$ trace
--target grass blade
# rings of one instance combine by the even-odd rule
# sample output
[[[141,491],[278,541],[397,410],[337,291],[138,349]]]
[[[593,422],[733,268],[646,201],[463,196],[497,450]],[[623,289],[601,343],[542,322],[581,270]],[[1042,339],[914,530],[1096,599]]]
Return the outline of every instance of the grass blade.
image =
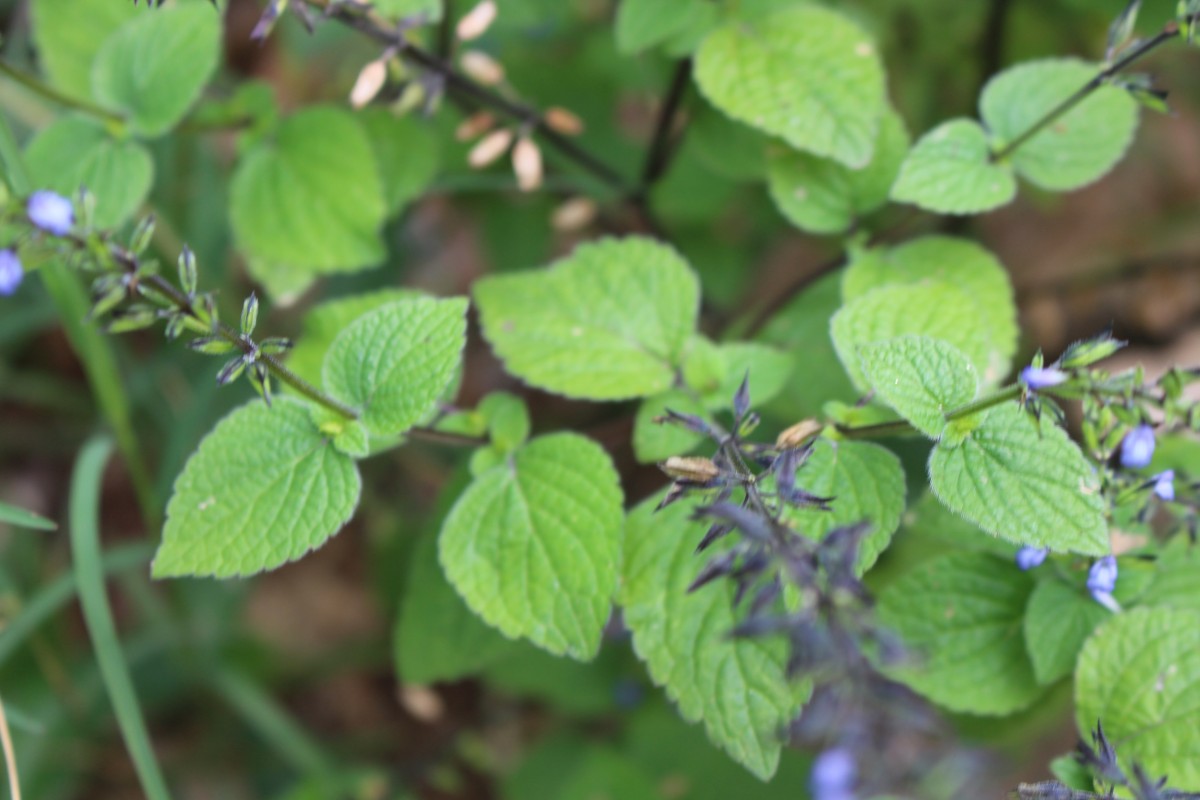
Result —
[[[39,515],[21,508],[0,502],[0,523],[6,523],[18,527],[37,530],[55,530],[57,527],[56,523]]]

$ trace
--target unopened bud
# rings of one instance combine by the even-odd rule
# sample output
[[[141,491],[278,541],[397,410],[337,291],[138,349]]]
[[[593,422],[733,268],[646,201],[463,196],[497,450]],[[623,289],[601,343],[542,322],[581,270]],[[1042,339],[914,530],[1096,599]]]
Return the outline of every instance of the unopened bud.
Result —
[[[493,131],[483,138],[473,147],[468,156],[468,164],[474,168],[482,168],[492,163],[501,157],[507,150],[512,142],[513,134],[510,129],[505,128]]]
[[[456,33],[458,38],[463,41],[470,41],[482,36],[496,19],[498,9],[495,0],[483,0],[461,18],[456,27]]]
[[[593,221],[597,212],[597,207],[594,201],[589,198],[581,196],[569,199],[560,205],[553,211],[552,224],[555,229],[563,233],[581,230]]]
[[[387,80],[387,57],[371,61],[365,65],[359,73],[349,96],[349,102],[353,108],[360,109],[372,101],[382,89]]]
[[[259,306],[259,302],[253,290],[250,295],[244,300],[240,322],[240,331],[243,335],[248,336],[252,334],[256,326]]]
[[[495,117],[492,113],[485,111],[480,111],[466,118],[456,127],[455,134],[456,140],[463,142],[471,140],[481,136],[493,127],[495,123]]]
[[[130,252],[135,255],[140,255],[145,252],[149,245],[153,236],[156,220],[154,214],[149,214],[139,222],[131,236],[129,248]]]
[[[461,68],[465,74],[480,84],[487,86],[493,86],[502,82],[506,74],[501,64],[488,54],[478,50],[469,50],[462,53],[460,60]]]
[[[776,447],[783,449],[792,449],[801,447],[823,430],[823,425],[815,419],[809,418],[796,423],[779,433],[776,440]]]
[[[699,483],[705,483],[714,479],[720,475],[720,471],[716,464],[710,459],[705,457],[685,456],[673,456],[660,464],[660,468],[670,477],[687,480]]]
[[[546,125],[557,132],[566,135],[573,136],[581,134],[585,127],[582,119],[572,112],[562,107],[550,107],[544,112],[543,119]]]
[[[513,150],[513,167],[519,188],[523,191],[532,191],[541,186],[543,178],[543,169],[541,153],[537,145],[528,137],[522,137],[516,144]]]

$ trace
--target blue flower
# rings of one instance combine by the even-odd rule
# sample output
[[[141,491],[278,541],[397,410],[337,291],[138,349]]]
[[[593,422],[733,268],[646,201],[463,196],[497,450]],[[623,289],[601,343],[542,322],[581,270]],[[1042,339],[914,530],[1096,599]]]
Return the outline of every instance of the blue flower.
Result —
[[[1021,370],[1019,375],[1020,381],[1032,391],[1044,389],[1056,386],[1068,380],[1070,376],[1065,372],[1056,368],[1043,368],[1028,366]]]
[[[1109,555],[1096,561],[1090,569],[1086,585],[1089,592],[1094,600],[1114,612],[1120,612],[1121,608],[1111,593],[1114,591],[1118,575],[1118,565],[1115,556]]]
[[[17,289],[23,280],[24,270],[16,253],[10,249],[2,249],[0,253],[0,296],[12,295]]]
[[[1120,448],[1120,462],[1123,467],[1130,469],[1140,469],[1145,467],[1151,462],[1155,449],[1155,435],[1151,426],[1143,423],[1129,431],[1122,441]]]
[[[1023,571],[1027,571],[1036,567],[1044,562],[1049,553],[1049,548],[1028,546],[1023,546],[1017,552],[1015,556],[1015,560],[1018,567]]]
[[[810,775],[811,794],[814,800],[855,800],[853,789],[857,771],[854,755],[847,747],[836,747],[823,751],[813,762]]]
[[[1154,495],[1165,501],[1173,501],[1175,498],[1175,490],[1174,485],[1175,473],[1173,469],[1169,469],[1155,475],[1152,479],[1153,485],[1152,491]]]
[[[31,222],[37,227],[53,235],[62,236],[69,233],[75,221],[72,203],[69,199],[51,191],[42,190],[33,193],[27,203],[27,213]]]

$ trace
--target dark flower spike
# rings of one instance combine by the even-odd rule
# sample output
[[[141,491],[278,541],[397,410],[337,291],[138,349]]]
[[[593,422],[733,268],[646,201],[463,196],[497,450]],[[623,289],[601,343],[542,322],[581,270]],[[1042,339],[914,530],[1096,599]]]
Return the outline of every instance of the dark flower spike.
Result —
[[[692,593],[718,577],[722,577],[731,573],[739,552],[735,549],[723,553],[709,561],[703,568],[687,589],[687,593]]]
[[[699,416],[678,412],[668,408],[665,412],[665,416],[654,417],[654,422],[661,424],[677,424],[694,432],[711,438],[719,442],[724,438],[723,432],[713,426]]]
[[[727,638],[732,639],[756,638],[764,636],[778,634],[789,630],[794,624],[791,618],[779,616],[754,616],[740,623],[726,634]]]
[[[765,585],[759,588],[750,604],[749,610],[749,614],[751,618],[761,615],[764,610],[773,605],[780,596],[782,592],[782,586],[777,576]]]
[[[1081,740],[1078,742],[1076,758],[1079,763],[1090,770],[1096,777],[1114,785],[1126,785],[1128,780],[1118,764],[1115,750],[1104,734],[1101,722],[1097,721],[1096,729],[1092,733],[1093,747]]]
[[[1056,781],[1048,781],[1034,784],[1020,784],[1013,796],[1021,800],[1095,800],[1101,796],[1089,792],[1074,790]]]
[[[669,487],[667,492],[663,498],[655,508],[655,511],[659,511],[686,496],[687,493],[696,487],[685,484],[679,482],[675,482]]]
[[[711,517],[731,524],[743,533],[747,538],[760,543],[769,544],[774,541],[768,522],[749,509],[731,502],[719,502],[711,505],[698,507],[695,513],[695,518]]]
[[[744,419],[749,410],[751,401],[749,385],[749,371],[747,370],[741,383],[733,399],[735,417],[739,422]]]
[[[721,523],[714,523],[709,529],[696,548],[695,553],[699,554],[709,547],[716,541],[722,538],[733,530],[733,526]]]

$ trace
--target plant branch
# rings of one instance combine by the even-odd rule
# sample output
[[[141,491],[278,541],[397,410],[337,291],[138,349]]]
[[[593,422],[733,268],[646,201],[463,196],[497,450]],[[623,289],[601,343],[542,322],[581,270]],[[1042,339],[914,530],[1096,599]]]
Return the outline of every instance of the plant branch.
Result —
[[[1022,133],[1001,148],[990,155],[990,162],[998,162],[1008,157],[1044,129],[1073,108],[1102,86],[1114,75],[1178,35],[1179,29],[1178,23],[1174,19],[1165,25],[1161,31],[1154,36],[1133,46],[1121,57],[1097,73],[1094,77],[1068,97],[1047,112]]]
[[[1019,398],[1024,387],[1019,383],[1013,383],[983,397],[945,412],[944,417],[947,423],[957,420]],[[906,435],[918,433],[917,429],[906,420],[901,419],[861,426],[845,426],[838,424],[834,427],[843,438],[852,439],[864,439]]]
[[[83,100],[66,95],[35,77],[0,60],[0,73],[6,76],[40,96],[58,105],[87,114],[110,123],[123,124],[125,120],[121,114]]]
[[[692,71],[692,59],[686,58],[678,62],[674,71],[669,88],[660,108],[653,136],[642,171],[639,185],[633,195],[636,201],[643,202],[648,191],[667,171],[682,135],[675,135],[675,124],[684,96],[689,85]]]

